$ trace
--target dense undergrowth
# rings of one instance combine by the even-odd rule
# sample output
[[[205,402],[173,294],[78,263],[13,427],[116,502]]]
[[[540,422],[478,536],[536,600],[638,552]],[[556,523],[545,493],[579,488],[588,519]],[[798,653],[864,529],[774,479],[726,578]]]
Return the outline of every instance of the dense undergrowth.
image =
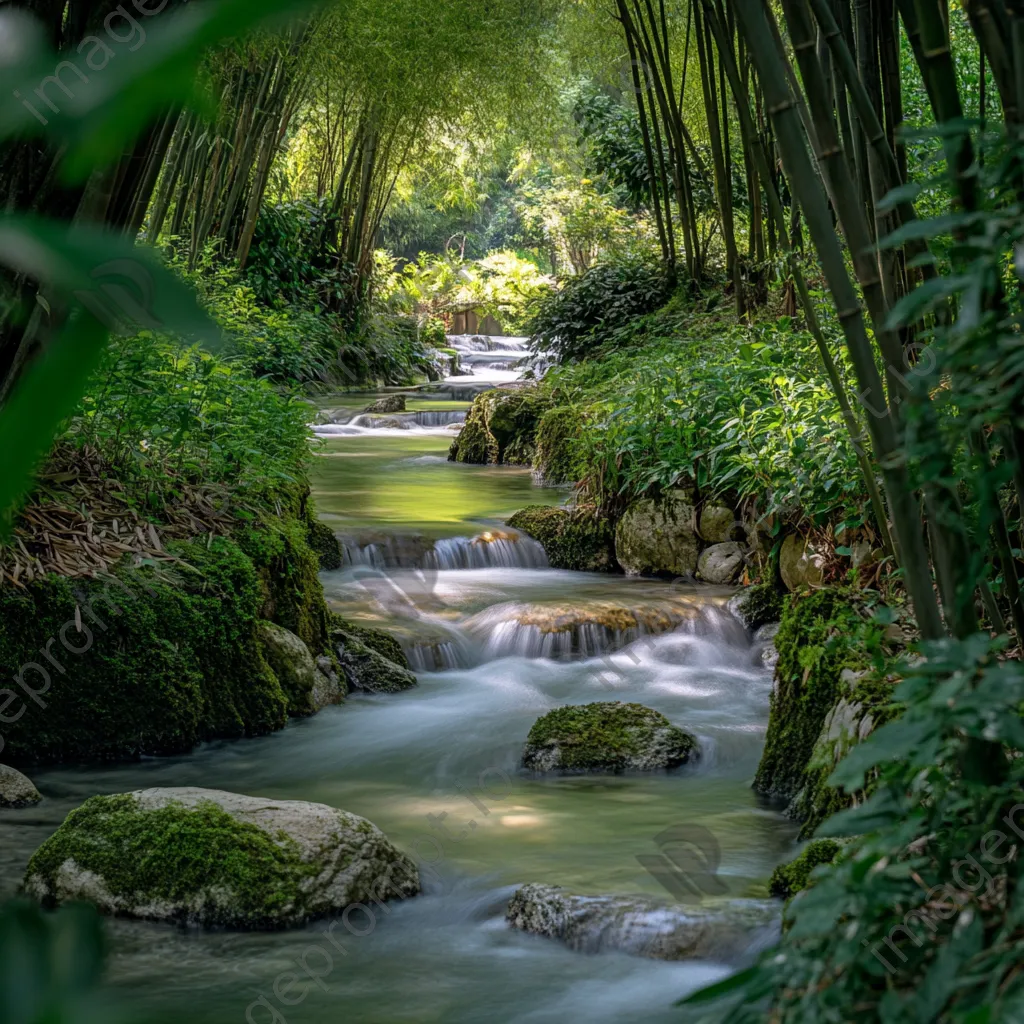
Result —
[[[868,502],[849,436],[811,336],[794,319],[767,312],[751,325],[739,325],[727,310],[710,311],[681,292],[660,308],[598,338],[586,327],[585,337],[566,342],[565,352],[586,352],[586,358],[565,362],[549,371],[541,386],[558,408],[543,421],[540,436],[551,435],[548,447],[559,452],[563,477],[582,482],[585,493],[602,504],[616,504],[685,479],[695,481],[704,496],[730,495],[738,506],[748,498],[757,499],[759,516],[775,514],[813,524],[860,519]]]

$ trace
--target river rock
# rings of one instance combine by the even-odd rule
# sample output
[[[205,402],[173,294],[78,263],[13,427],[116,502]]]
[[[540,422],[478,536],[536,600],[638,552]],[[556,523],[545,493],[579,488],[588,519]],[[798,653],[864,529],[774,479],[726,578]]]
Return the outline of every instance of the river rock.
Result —
[[[736,900],[710,906],[670,904],[637,896],[575,896],[551,885],[531,884],[518,889],[511,901],[505,918],[511,926],[522,931],[561,941],[574,950],[587,953],[620,952],[668,961],[696,959],[734,960],[757,948],[766,946],[778,930],[779,908],[768,901]]]
[[[20,809],[38,804],[43,798],[31,781],[25,775],[10,767],[0,764],[0,808],[11,808]]]
[[[779,559],[780,574],[788,590],[792,592],[821,587],[824,579],[825,552],[823,547],[815,542],[798,534],[791,534],[785,538],[781,548]]]
[[[594,508],[582,507],[570,509],[547,506],[530,506],[518,512],[508,520],[509,527],[521,531],[539,542],[543,546],[551,568],[591,572],[615,571],[618,567],[615,555],[615,531],[609,519]]]
[[[200,926],[259,930],[301,926],[310,920],[341,912],[352,904],[414,896],[421,890],[417,867],[374,824],[355,815],[322,804],[272,800],[197,788],[145,790],[127,794],[94,797],[71,813],[55,834],[32,856],[25,879],[25,891],[48,906],[80,901],[91,902],[104,914]]]
[[[406,396],[401,394],[393,394],[379,398],[364,409],[364,413],[371,414],[388,414],[406,412]]]
[[[701,539],[710,544],[717,544],[732,541],[744,536],[744,531],[732,509],[717,505],[704,505],[700,511],[698,532]]]
[[[629,506],[617,525],[615,545],[616,558],[628,575],[669,575],[677,577],[692,575],[697,568],[698,554],[698,540],[694,527],[695,512],[690,493],[683,490],[672,490],[662,500],[640,499]]]
[[[346,687],[329,659],[322,659],[330,670],[326,672],[314,659],[307,645],[295,634],[269,621],[259,623],[259,636],[264,656],[289,699],[289,710],[292,715],[311,715],[331,704],[342,703],[346,693]]]
[[[413,673],[357,639],[351,638],[336,644],[337,653],[346,679],[351,688],[372,693],[397,693],[417,685],[417,679]]]
[[[779,653],[774,642],[780,628],[780,623],[771,623],[761,627],[755,632],[754,641],[762,645],[758,654],[758,660],[761,666],[770,670],[775,670],[779,660]]]
[[[741,543],[729,541],[712,545],[700,553],[697,569],[698,575],[707,582],[715,584],[730,584],[735,582],[743,569],[745,549]]]
[[[540,418],[551,403],[535,385],[518,384],[493,389],[477,396],[467,415],[465,425],[453,442],[449,452],[449,461],[478,464],[532,465],[535,452],[536,434]]]
[[[558,707],[539,719],[529,733],[523,755],[523,766],[532,771],[618,772],[629,770],[649,771],[675,768],[698,756],[697,743],[691,735],[674,725],[660,713],[636,703],[609,702]]]

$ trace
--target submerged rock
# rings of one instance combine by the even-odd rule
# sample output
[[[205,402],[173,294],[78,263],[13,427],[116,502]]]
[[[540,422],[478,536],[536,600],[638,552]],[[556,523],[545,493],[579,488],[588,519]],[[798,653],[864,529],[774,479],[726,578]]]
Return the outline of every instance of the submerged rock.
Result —
[[[709,907],[668,904],[653,899],[630,896],[575,896],[553,886],[532,883],[517,890],[510,903],[505,920],[516,929],[564,942],[569,948],[584,953],[620,952],[668,961],[695,959],[733,960],[767,944],[777,931],[778,908],[767,901],[735,900]]]
[[[674,725],[661,713],[636,703],[609,702],[560,707],[541,717],[530,730],[523,755],[523,767],[536,771],[620,772],[626,770],[650,771],[677,767],[698,756],[697,744],[692,736]]]
[[[679,577],[692,575],[697,568],[699,544],[694,526],[695,512],[689,492],[681,490],[672,490],[662,500],[640,499],[629,506],[616,527],[615,550],[618,561],[628,575],[668,575]]]
[[[507,521],[509,526],[537,540],[543,547],[552,568],[592,572],[614,571],[618,568],[615,556],[615,532],[610,520],[595,509],[586,507],[569,509],[546,506],[530,506],[518,512]]]
[[[730,584],[735,582],[741,573],[745,563],[745,547],[737,542],[730,541],[711,545],[700,554],[697,567],[698,575],[707,582],[715,584]]]
[[[19,771],[5,765],[0,765],[0,808],[11,808],[20,809],[38,804],[43,798],[31,781]]]
[[[259,639],[266,659],[289,700],[289,712],[298,716],[314,714],[326,706],[342,702],[347,690],[328,659],[323,659],[329,671],[325,671],[314,659],[307,645],[295,634],[269,621],[259,623]]]
[[[358,903],[413,896],[420,892],[418,869],[372,823],[355,815],[320,804],[270,800],[205,789],[151,789],[127,794],[94,797],[69,815],[61,827],[33,856],[25,878],[25,891],[48,906],[77,901],[92,902],[105,914],[207,927],[224,927],[250,930],[295,927]]]
[[[780,574],[787,588],[791,592],[817,588],[823,585],[824,578],[825,552],[823,547],[810,539],[797,534],[786,536],[780,551],[779,560]]]
[[[364,413],[371,414],[386,414],[406,412],[406,396],[402,394],[393,394],[381,397],[369,405],[364,409]]]

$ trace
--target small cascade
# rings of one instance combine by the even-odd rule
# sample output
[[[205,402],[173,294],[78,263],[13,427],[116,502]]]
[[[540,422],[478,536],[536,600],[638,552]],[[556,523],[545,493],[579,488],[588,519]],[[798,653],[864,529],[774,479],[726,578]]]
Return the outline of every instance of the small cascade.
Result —
[[[504,568],[542,569],[548,567],[548,560],[542,545],[523,534],[504,529],[484,532],[478,535],[431,540],[420,535],[378,535],[371,538],[342,538],[343,564],[347,566],[364,566],[379,570],[397,569],[456,570]]]
[[[468,668],[473,664],[473,659],[469,657],[464,645],[453,640],[444,642],[415,644],[405,651],[411,668],[415,672],[437,672]]]
[[[705,606],[669,601],[642,607],[628,607],[608,602],[594,602],[578,606],[527,605],[512,603],[494,606],[470,619],[466,625],[467,632],[480,640],[484,649],[484,661],[511,656],[560,660],[593,658],[622,649],[647,636],[656,636],[681,628],[690,628],[710,610]]]
[[[547,568],[549,563],[543,547],[540,543],[524,535],[508,531],[490,531],[472,538],[462,537],[438,540],[435,544],[433,551],[427,553],[425,569],[452,570],[494,568]]]

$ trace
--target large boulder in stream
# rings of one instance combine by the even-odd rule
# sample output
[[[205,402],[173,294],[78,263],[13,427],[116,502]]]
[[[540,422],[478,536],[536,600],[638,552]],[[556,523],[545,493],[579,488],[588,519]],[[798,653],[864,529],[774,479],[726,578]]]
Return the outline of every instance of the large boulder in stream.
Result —
[[[371,414],[390,414],[404,412],[406,411],[406,395],[402,394],[390,394],[382,397],[376,400],[364,409],[364,413]]]
[[[341,912],[352,904],[418,895],[421,883],[417,868],[374,824],[353,814],[320,804],[272,800],[197,788],[148,790],[93,798],[74,811],[31,859],[24,884],[27,892],[47,906],[80,901],[93,903],[104,914],[198,926],[259,930],[301,926],[308,921]]]
[[[616,526],[615,550],[618,562],[628,575],[667,575],[675,577],[689,577],[696,571],[699,551],[699,541],[695,528],[695,510],[690,492],[675,488],[658,500],[647,498],[632,502]]]
[[[648,771],[670,769],[686,763],[698,755],[697,743],[691,735],[671,723],[663,714],[639,704],[618,702],[601,702],[585,705],[574,705],[557,708],[538,719],[529,733],[523,755],[523,766],[532,771],[617,772],[629,770]]]
[[[20,772],[6,765],[0,765],[0,809],[12,808],[17,809],[33,806],[41,801],[42,797],[31,781]]]
[[[670,904],[644,897],[607,895],[577,897],[551,885],[531,884],[518,889],[511,900],[505,920],[516,929],[563,942],[571,949],[584,953],[621,952],[657,959],[673,961],[693,959],[734,960],[768,945],[778,932],[779,908],[768,901],[732,900],[709,906]]]
[[[542,545],[552,568],[592,572],[604,572],[617,570],[615,554],[615,532],[610,520],[591,507],[562,508],[546,506],[527,506],[508,520],[509,526],[530,536]]]
[[[478,395],[468,413],[463,428],[453,442],[449,452],[449,461],[476,464],[499,464],[531,466],[534,460],[536,435],[540,418],[551,403],[535,386],[516,384],[494,389]]]

